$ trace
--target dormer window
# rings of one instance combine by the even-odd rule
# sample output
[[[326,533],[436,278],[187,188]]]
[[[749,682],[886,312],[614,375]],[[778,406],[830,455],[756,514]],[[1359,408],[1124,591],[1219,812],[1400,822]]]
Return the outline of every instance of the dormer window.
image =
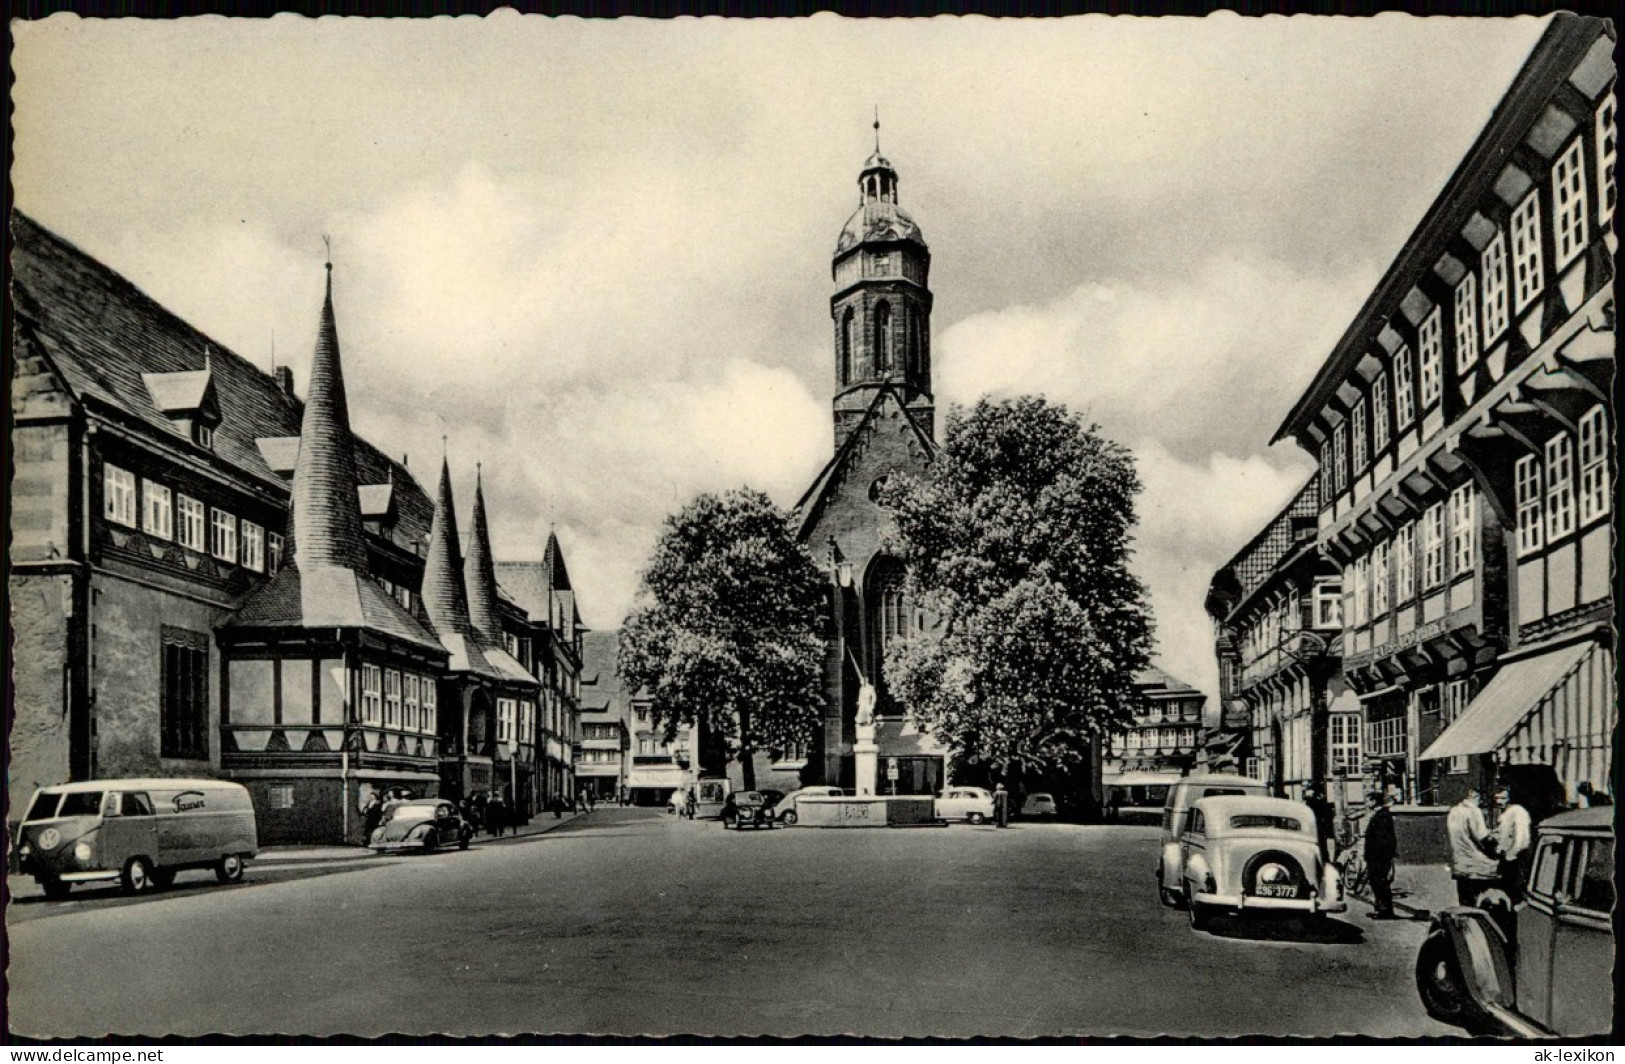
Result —
[[[214,431],[212,427],[199,421],[195,426],[194,435],[195,442],[200,446],[206,449],[213,449]]]
[[[176,430],[199,446],[212,449],[214,432],[222,418],[213,386],[211,369],[193,371],[143,374],[143,379],[155,408],[168,419]]]

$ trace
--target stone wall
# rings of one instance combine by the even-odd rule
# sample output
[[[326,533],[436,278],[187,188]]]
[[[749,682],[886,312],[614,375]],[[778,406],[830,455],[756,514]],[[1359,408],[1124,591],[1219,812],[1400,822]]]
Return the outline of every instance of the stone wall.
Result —
[[[66,574],[30,576],[13,574],[8,581],[11,634],[13,717],[8,723],[8,826],[15,826],[35,788],[66,781],[70,778],[70,726],[68,698],[69,630],[74,577]]]

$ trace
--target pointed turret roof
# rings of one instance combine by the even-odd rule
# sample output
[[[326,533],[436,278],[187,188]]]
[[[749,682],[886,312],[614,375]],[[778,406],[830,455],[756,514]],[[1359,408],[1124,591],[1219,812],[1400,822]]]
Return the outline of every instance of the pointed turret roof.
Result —
[[[464,563],[464,576],[469,612],[475,630],[489,643],[501,645],[503,633],[498,610],[497,590],[484,495],[482,472],[477,469],[476,488],[472,519],[471,539]]]
[[[363,573],[366,560],[357,490],[355,450],[349,421],[332,297],[331,262],[327,266],[326,290],[301,427],[301,444],[292,482],[293,550],[301,567],[332,565]]]
[[[450,666],[451,671],[469,672],[494,680],[504,679],[503,674],[488,661],[470,614],[468,598],[462,571],[462,555],[455,514],[455,507],[448,462],[444,457],[421,588],[421,598],[433,629],[451,655]]]

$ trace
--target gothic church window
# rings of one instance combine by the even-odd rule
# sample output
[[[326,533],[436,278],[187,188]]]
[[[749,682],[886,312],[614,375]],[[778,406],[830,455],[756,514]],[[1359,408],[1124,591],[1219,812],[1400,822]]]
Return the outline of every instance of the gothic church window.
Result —
[[[888,303],[882,302],[875,307],[875,369],[877,374],[886,374],[893,370],[893,362],[891,336],[892,331],[891,310]]]
[[[850,383],[854,375],[854,312],[849,307],[843,318],[841,328],[841,381],[843,385]]]

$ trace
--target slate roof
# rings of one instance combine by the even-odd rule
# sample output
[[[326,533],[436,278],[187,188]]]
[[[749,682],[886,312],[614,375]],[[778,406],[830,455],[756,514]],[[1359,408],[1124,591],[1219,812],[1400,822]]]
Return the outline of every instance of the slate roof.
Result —
[[[145,373],[142,377],[154,407],[167,414],[196,411],[201,410],[209,400],[212,374],[209,369],[168,373]]]
[[[251,594],[240,609],[221,627],[231,630],[349,628],[381,633],[422,648],[444,653],[444,646],[370,577],[336,566],[316,566],[305,572],[295,565],[283,568],[270,582]]]
[[[493,563],[501,591],[505,591],[513,601],[527,612],[533,621],[557,628],[570,626],[584,632],[562,549],[555,533],[550,532],[542,561],[502,561]]]
[[[443,460],[431,533],[422,581],[420,597],[432,628],[450,654],[449,669],[454,672],[465,672],[499,682],[516,679],[491,659],[498,654],[507,659],[506,652],[487,645],[472,623],[462,571],[462,556],[448,462]],[[528,680],[533,680],[516,662],[512,665]]]
[[[1204,697],[1199,690],[1174,677],[1159,667],[1151,666],[1137,675],[1135,683],[1146,694],[1152,696],[1193,696]]]
[[[475,498],[471,522],[471,537],[464,563],[463,573],[469,612],[474,627],[487,642],[501,645],[503,633],[498,607],[496,582],[483,489],[482,477],[477,473]]]
[[[10,264],[17,342],[44,356],[76,400],[139,428],[172,446],[191,447],[190,441],[155,402],[145,376],[207,372],[221,417],[208,458],[229,472],[279,492],[290,490],[285,474],[291,468],[302,424],[304,403],[284,392],[273,377],[162,307],[125,278],[16,210],[10,216],[13,244]],[[382,537],[415,554],[428,536],[433,505],[407,469],[360,438],[354,439],[355,477],[362,484],[396,483],[396,518]],[[260,440],[281,441],[262,448]]]
[[[861,445],[860,437],[868,431],[882,403],[889,399],[897,405],[928,456],[935,454],[938,448],[929,431],[921,426],[896,389],[889,384],[882,384],[859,422],[847,436],[792,509],[792,519],[798,540],[804,540],[815,524],[829,496],[840,479],[837,474],[853,457]]]
[[[624,689],[616,670],[619,642],[619,630],[585,633],[583,640],[581,677],[581,711],[608,714],[624,720],[630,701],[628,692]]]

